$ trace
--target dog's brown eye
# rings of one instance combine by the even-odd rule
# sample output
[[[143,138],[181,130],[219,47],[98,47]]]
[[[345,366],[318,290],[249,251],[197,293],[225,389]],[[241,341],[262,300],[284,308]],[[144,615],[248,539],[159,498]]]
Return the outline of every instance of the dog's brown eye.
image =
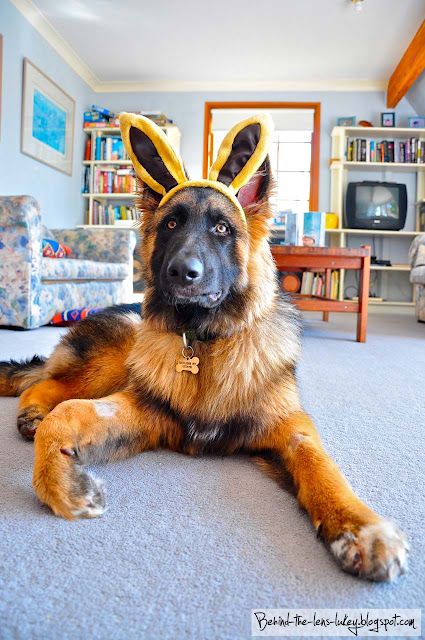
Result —
[[[171,230],[173,230],[177,225],[177,224],[176,220],[172,219],[167,222],[167,228]]]
[[[225,223],[221,222],[220,222],[214,227],[214,231],[218,234],[221,235],[225,235],[229,233],[229,229],[227,225]]]

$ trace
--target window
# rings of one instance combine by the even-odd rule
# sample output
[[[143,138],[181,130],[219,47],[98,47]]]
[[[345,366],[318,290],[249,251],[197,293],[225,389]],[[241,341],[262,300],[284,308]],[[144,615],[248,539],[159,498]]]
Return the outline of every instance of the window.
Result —
[[[226,133],[235,123],[256,113],[266,111],[273,117],[275,129],[270,150],[270,158],[272,169],[276,182],[276,188],[273,200],[275,212],[285,211],[302,212],[318,209],[318,153],[320,104],[307,104],[301,107],[290,104],[284,108],[278,104],[263,107],[264,103],[248,104],[238,108],[225,107],[226,103],[206,104],[206,123],[205,133],[209,144],[204,146],[209,157],[204,158],[204,169],[210,166]],[[208,118],[210,127],[208,132]]]

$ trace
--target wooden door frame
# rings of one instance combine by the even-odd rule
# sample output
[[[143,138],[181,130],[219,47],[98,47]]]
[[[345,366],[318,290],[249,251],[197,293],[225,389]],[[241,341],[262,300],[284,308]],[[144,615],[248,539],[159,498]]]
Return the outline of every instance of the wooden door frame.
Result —
[[[314,111],[311,153],[310,180],[310,190],[309,205],[311,211],[317,211],[319,206],[319,184],[320,162],[320,122],[321,102],[243,102],[206,102],[204,113],[204,134],[203,157],[203,177],[207,179],[209,167],[212,165],[212,146],[211,142],[212,138],[212,109],[268,109],[272,110],[277,109],[310,109]]]

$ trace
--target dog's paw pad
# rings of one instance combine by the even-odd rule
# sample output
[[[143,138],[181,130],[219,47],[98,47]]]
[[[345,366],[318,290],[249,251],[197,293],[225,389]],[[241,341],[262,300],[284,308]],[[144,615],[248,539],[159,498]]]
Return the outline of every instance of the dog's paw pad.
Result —
[[[17,426],[18,430],[24,439],[30,440],[34,439],[37,428],[44,418],[44,414],[41,412],[39,407],[35,406],[30,406],[25,409],[18,415],[17,422]]]
[[[74,507],[72,510],[72,516],[75,518],[93,518],[101,516],[106,510],[105,490],[102,481],[89,474],[85,473],[80,475],[79,482],[80,486],[83,485],[84,489],[82,493],[79,492],[79,496],[74,502]]]
[[[363,526],[355,533],[348,531],[335,540],[331,545],[331,551],[345,571],[352,573],[361,577],[375,581],[392,581],[407,570],[408,545],[405,536],[390,521],[382,521],[375,524]]]

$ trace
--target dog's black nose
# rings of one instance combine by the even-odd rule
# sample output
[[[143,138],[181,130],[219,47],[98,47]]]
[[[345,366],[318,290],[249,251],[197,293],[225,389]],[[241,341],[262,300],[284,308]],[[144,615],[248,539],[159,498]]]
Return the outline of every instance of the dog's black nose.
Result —
[[[204,271],[203,264],[198,258],[194,257],[175,256],[171,261],[168,267],[167,274],[170,281],[183,285],[187,285],[196,284],[202,278]]]

